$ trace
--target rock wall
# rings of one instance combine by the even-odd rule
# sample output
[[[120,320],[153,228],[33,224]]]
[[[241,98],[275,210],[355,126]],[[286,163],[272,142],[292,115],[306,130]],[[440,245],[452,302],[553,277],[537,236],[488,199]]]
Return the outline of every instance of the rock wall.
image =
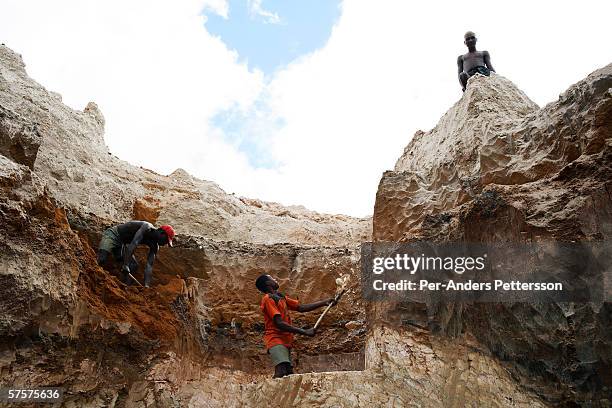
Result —
[[[431,335],[423,330],[398,330],[387,327],[380,327],[371,331],[366,349],[367,370],[358,372],[316,373],[290,377],[282,380],[266,380],[247,386],[244,395],[244,406],[266,406],[333,407],[340,406],[349,407],[412,406],[435,407],[495,406],[542,407],[547,406],[535,396],[523,390],[505,369],[473,341],[467,340],[461,344]]]
[[[509,81],[499,75],[471,77],[467,91],[430,132],[417,132],[397,162],[394,170],[385,173],[380,181],[373,219],[374,241],[413,241],[497,243],[525,243],[547,241],[610,241],[612,233],[612,65],[607,65],[571,87],[555,102],[540,109]],[[473,335],[501,360],[508,361],[517,378],[523,377],[524,385],[554,404],[573,404],[608,403],[612,384],[612,370],[610,285],[607,281],[607,302],[583,304],[447,304],[437,306],[391,304],[375,308],[368,318],[378,321],[416,321],[423,325],[441,325],[442,333],[450,336]]]
[[[199,180],[179,169],[167,177],[128,164],[109,154],[103,138],[104,118],[93,102],[80,112],[61,104],[61,98],[28,78],[21,57],[2,45],[0,49],[0,247],[0,278],[4,284],[0,294],[0,370],[3,384],[60,385],[67,389],[65,406],[145,406],[152,403],[171,407],[179,390],[196,380],[199,394],[208,388],[218,402],[227,399],[217,382],[226,377],[237,388],[242,380],[271,376],[272,368],[262,345],[263,327],[259,306],[261,296],[253,285],[256,277],[264,272],[277,276],[284,290],[306,302],[334,295],[336,278],[345,272],[354,275],[345,303],[331,311],[317,337],[300,340],[293,355],[299,372],[364,368],[365,310],[360,298],[358,268],[359,243],[370,238],[371,220],[322,213],[229,195],[212,182]],[[95,249],[105,227],[131,219],[144,219],[158,224],[171,223],[180,232],[174,248],[161,249],[154,267],[154,287],[149,291],[120,284],[115,271],[107,272],[96,266]],[[312,325],[317,316],[312,313],[294,317],[297,324]]]
[[[270,244],[282,242],[312,245],[342,246],[353,245],[369,238],[371,234],[371,220],[337,215],[320,214],[298,206],[287,207],[254,199],[241,198],[226,193],[214,183],[194,178],[180,168],[167,177],[145,169],[133,166],[112,156],[104,143],[104,117],[94,102],[89,104],[82,111],[76,111],[61,103],[61,98],[56,94],[48,91],[28,77],[21,57],[6,47],[0,45],[0,97],[3,105],[0,111],[0,130],[3,136],[0,152],[10,150],[14,132],[26,133],[32,140],[18,147],[26,150],[33,145],[39,146],[35,164],[31,154],[25,152],[19,162],[28,165],[34,164],[34,170],[45,181],[52,196],[67,210],[81,214],[94,214],[108,223],[137,217],[160,223],[172,222],[179,233],[228,240]]]

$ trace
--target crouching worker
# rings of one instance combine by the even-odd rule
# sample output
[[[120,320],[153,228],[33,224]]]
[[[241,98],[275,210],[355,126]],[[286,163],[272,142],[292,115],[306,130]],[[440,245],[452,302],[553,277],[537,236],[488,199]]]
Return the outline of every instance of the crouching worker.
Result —
[[[272,360],[275,370],[273,378],[278,378],[293,374],[293,368],[291,362],[290,353],[293,343],[293,333],[312,337],[316,334],[314,328],[304,329],[293,326],[289,311],[308,312],[327,305],[335,303],[334,297],[309,304],[301,304],[296,300],[284,295],[278,291],[280,285],[269,275],[262,275],[257,278],[255,285],[264,295],[261,302],[261,309],[264,315],[265,327],[264,338],[265,346]]]
[[[153,263],[160,246],[168,244],[171,248],[175,232],[171,226],[166,225],[156,228],[151,224],[145,221],[131,221],[126,223],[114,226],[105,231],[100,242],[97,257],[97,261],[100,266],[104,266],[111,254],[121,269],[123,283],[129,284],[131,279],[130,273],[133,277],[138,268],[138,264],[134,255],[134,251],[138,245],[148,245],[149,251],[144,272],[144,286],[149,287],[151,283]]]

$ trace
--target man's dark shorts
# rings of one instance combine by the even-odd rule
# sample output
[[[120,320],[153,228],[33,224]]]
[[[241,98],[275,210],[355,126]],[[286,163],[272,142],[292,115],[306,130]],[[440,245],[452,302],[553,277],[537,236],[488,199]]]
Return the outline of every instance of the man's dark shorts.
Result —
[[[122,247],[123,247],[118,231],[118,226],[113,226],[115,227],[108,228],[103,234],[99,244],[99,251],[102,250],[112,254],[116,261],[120,261],[122,258]]]
[[[471,77],[477,73],[478,73],[485,76],[490,76],[490,71],[487,67],[483,66],[477,66],[473,68],[472,68],[467,72],[470,77]]]
[[[281,363],[291,363],[290,353],[290,349],[284,345],[276,345],[267,350],[270,355],[273,365],[276,366]]]

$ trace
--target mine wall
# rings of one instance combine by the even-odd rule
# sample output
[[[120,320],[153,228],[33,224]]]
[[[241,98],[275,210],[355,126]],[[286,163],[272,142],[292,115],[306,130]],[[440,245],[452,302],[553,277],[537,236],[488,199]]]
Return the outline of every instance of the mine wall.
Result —
[[[597,242],[609,240],[612,232],[612,65],[602,68],[568,89],[558,100],[541,109],[508,80],[499,75],[472,78],[465,94],[430,132],[416,132],[392,171],[382,174],[372,218],[324,214],[227,194],[216,184],[194,178],[180,169],[166,177],[124,162],[111,155],[104,143],[104,117],[93,102],[78,112],[61,103],[61,98],[30,79],[19,54],[0,46],[0,226],[0,374],[3,384],[64,387],[64,407],[236,407],[285,406],[324,407],[420,406],[431,407],[496,406],[609,406],[612,383],[610,281],[604,282],[606,299],[598,303],[448,303],[366,302],[362,295],[360,252],[363,242],[539,242],[544,241]],[[297,339],[294,355],[297,375],[272,380],[272,367],[262,345],[262,319],[254,279],[264,272],[277,277],[283,291],[307,302],[333,296],[338,276],[349,274],[348,293],[325,319],[316,337]],[[178,232],[175,248],[162,248],[155,263],[152,289],[120,283],[117,269],[104,270],[96,263],[96,251],[102,232],[109,226],[132,219],[174,224]],[[318,314],[294,314],[295,325],[312,326]],[[142,269],[134,274],[141,281]]]
[[[556,101],[540,109],[509,81],[500,76],[475,78],[461,100],[454,105],[431,132],[417,132],[392,171],[386,172],[380,182],[373,220],[374,241],[416,242],[421,241],[444,242],[529,244],[541,242],[576,243],[610,242],[612,230],[612,65],[607,65],[573,86]],[[368,314],[368,321],[392,321],[395,326],[405,326],[406,322],[435,327],[445,336],[456,338],[469,334],[473,336],[507,367],[524,386],[554,405],[564,405],[571,401],[587,405],[592,401],[605,404],[609,397],[611,365],[610,326],[612,314],[609,275],[589,283],[594,287],[604,286],[604,298],[598,302],[580,303],[552,302],[409,304],[401,303],[379,306]]]

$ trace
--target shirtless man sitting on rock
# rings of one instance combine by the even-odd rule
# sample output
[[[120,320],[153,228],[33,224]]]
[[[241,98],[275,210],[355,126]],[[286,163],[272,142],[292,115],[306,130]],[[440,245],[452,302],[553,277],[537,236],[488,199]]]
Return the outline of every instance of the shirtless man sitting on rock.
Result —
[[[171,248],[175,233],[174,229],[169,225],[164,225],[158,228],[145,221],[129,221],[129,222],[111,227],[104,232],[100,242],[97,257],[98,264],[102,266],[106,263],[111,254],[112,254],[116,262],[120,265],[122,274],[122,281],[126,284],[130,283],[130,278],[135,280],[134,275],[138,268],[138,264],[134,256],[134,252],[137,246],[142,244],[150,247],[144,272],[144,286],[149,288],[151,281],[153,263],[160,246],[168,244]]]
[[[465,92],[467,84],[469,78],[478,73],[485,76],[489,76],[491,71],[495,72],[490,60],[490,56],[488,51],[476,51],[476,44],[477,41],[475,33],[471,31],[467,31],[464,36],[464,42],[468,49],[468,53],[459,56],[457,60],[459,80],[463,91]]]

